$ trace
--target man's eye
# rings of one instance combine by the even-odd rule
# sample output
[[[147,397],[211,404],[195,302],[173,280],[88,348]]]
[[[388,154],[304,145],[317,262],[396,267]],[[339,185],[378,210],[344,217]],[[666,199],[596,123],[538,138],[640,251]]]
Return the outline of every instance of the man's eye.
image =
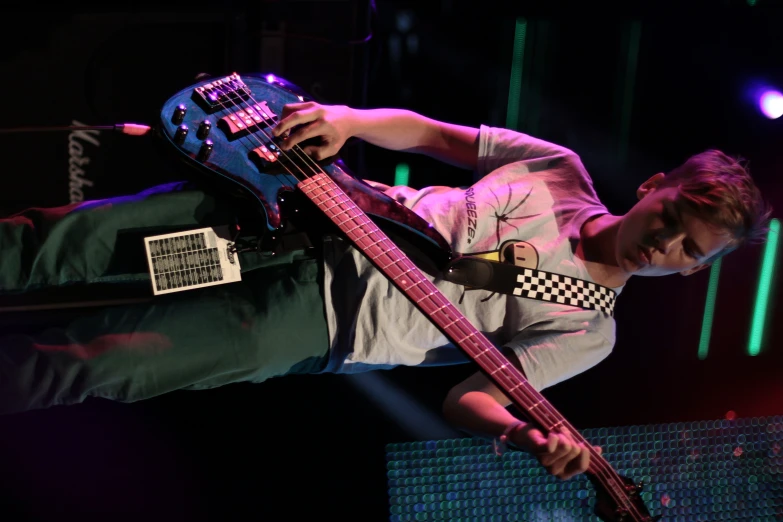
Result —
[[[696,252],[692,247],[692,245],[685,243],[687,244],[683,244],[682,248],[685,255],[694,260],[698,258],[698,254]]]

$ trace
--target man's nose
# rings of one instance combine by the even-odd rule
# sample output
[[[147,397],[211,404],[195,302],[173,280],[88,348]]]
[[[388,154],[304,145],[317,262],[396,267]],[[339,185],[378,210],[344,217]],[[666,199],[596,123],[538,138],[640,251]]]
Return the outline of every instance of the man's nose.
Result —
[[[677,232],[675,233],[663,234],[659,237],[658,244],[658,248],[662,253],[666,255],[680,242],[684,239],[684,232]]]

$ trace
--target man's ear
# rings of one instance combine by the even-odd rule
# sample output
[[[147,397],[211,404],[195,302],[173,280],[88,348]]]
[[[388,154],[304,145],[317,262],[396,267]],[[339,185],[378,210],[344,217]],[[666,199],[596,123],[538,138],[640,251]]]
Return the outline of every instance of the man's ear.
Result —
[[[653,176],[641,184],[637,190],[637,198],[640,200],[654,191],[665,178],[665,173],[658,173]]]
[[[683,276],[688,276],[700,271],[711,266],[712,265],[711,261],[710,263],[704,263],[696,266],[690,269],[682,271],[679,273]]]

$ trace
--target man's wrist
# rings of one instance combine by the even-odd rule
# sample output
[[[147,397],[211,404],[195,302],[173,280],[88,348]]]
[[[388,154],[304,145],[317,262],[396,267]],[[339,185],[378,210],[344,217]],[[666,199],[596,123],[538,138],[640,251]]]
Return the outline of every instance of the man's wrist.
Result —
[[[354,137],[360,134],[364,130],[365,120],[365,111],[348,106],[346,106],[348,114],[347,113],[348,131],[348,137]]]
[[[523,427],[527,424],[520,420],[515,420],[506,427],[501,435],[493,440],[493,446],[495,453],[499,456],[505,452],[509,445],[513,446],[519,449],[522,449],[520,445],[516,442],[515,434]]]

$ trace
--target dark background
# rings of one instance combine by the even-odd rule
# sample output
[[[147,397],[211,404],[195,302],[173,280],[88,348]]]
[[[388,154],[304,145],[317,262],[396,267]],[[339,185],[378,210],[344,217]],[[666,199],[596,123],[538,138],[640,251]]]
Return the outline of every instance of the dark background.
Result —
[[[756,110],[747,90],[758,81],[783,87],[781,26],[783,12],[777,3],[760,0],[752,7],[745,1],[627,3],[614,9],[593,10],[562,2],[459,2],[337,1],[235,2],[208,8],[185,8],[173,3],[140,3],[57,12],[31,5],[7,8],[3,33],[3,126],[153,122],[162,103],[201,73],[272,72],[300,86],[322,102],[365,107],[401,107],[462,125],[505,125],[515,21],[521,15],[528,21],[518,129],[570,147],[580,154],[610,212],[623,213],[633,205],[636,186],[657,172],[667,171],[693,153],[714,147],[748,158],[755,178],[776,209],[781,207],[780,173],[783,166],[783,120],[767,120]],[[0,418],[0,520],[320,520],[381,520],[388,517],[384,444],[458,436],[443,425],[437,410],[448,388],[474,371],[471,366],[425,369],[402,368],[353,378],[330,375],[285,378],[258,385],[233,385],[210,391],[179,392],[131,405],[91,399],[83,404]],[[723,261],[709,357],[696,358],[709,273],[630,281],[620,298],[617,314],[618,341],[613,354],[596,368],[544,392],[571,422],[580,428],[724,418],[729,409],[742,417],[783,414],[780,294],[774,284],[762,353],[754,358],[745,354],[763,247],[750,246]],[[68,133],[4,135],[0,149],[4,155],[0,213],[68,203],[74,195],[90,199],[125,194],[186,175],[165,167],[149,141],[101,133],[98,146],[83,143],[83,156],[90,157],[77,192],[69,181]],[[412,186],[467,184],[471,175],[423,157],[390,152],[353,143],[342,154],[355,173],[389,183],[399,161],[410,165]],[[628,51],[638,34],[638,58],[629,70]],[[628,140],[623,140],[623,121],[628,121]]]

